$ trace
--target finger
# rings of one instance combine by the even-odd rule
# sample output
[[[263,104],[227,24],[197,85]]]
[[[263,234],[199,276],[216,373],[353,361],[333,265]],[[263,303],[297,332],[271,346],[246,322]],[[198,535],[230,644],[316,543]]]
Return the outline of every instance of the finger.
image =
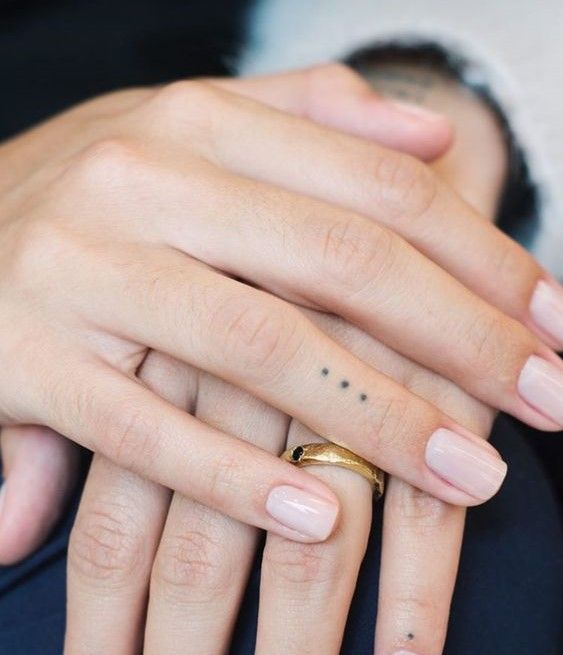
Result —
[[[260,449],[213,428],[171,405],[137,382],[104,364],[89,362],[83,355],[73,352],[66,344],[66,350],[57,357],[57,365],[52,366],[50,383],[63,394],[64,402],[47,398],[39,410],[54,425],[86,447],[100,453],[120,466],[181,493],[243,522],[278,532],[289,538],[306,541],[323,540],[331,533],[338,519],[338,502],[334,494],[313,476],[297,469]],[[79,375],[68,376],[73,367],[64,363],[67,356],[71,362],[81,361]]]
[[[268,535],[262,561],[258,629],[256,655],[299,655],[303,653],[321,653],[327,655],[339,653],[345,625],[360,566],[365,552],[371,521],[372,490],[368,482],[356,473],[337,467],[315,466],[310,469],[333,489],[340,498],[342,509],[341,520],[338,531],[324,544],[296,544],[272,534]],[[288,446],[319,441],[318,437],[299,424],[293,423]]]
[[[194,119],[195,124],[213,124],[213,137],[203,147],[212,160],[239,174],[268,182],[357,211],[392,229],[482,297],[527,325],[552,346],[563,348],[563,291],[528,253],[494,226],[485,221],[424,166],[413,159],[349,135],[335,133],[328,129],[230,94],[211,93],[186,85],[164,90],[161,96],[145,108],[145,129],[157,133],[163,140],[186,131],[184,113],[199,100],[200,112]],[[154,120],[160,112],[165,112],[168,122]],[[170,130],[170,124],[178,124],[178,131]],[[229,121],[221,120],[229,112]]]
[[[212,655],[226,652],[256,548],[257,531],[179,494],[174,494],[153,569],[144,649],[147,655],[166,653],[167,655],[184,654],[188,647],[191,655]],[[270,452],[279,453],[285,442],[289,419],[246,393],[210,376],[203,375],[200,379],[196,415],[201,420],[241,439],[245,439]],[[208,448],[213,448],[214,444],[209,441]]]
[[[224,179],[214,181],[224,188],[238,186],[236,196],[241,193],[254,200],[248,208],[225,192],[223,208],[221,200],[213,202],[213,215],[202,216],[203,227],[193,239],[193,227],[179,227],[173,238],[174,244],[206,262],[292,299],[319,306],[342,316],[402,353],[448,378],[487,404],[507,412],[540,429],[557,430],[563,426],[563,414],[557,398],[563,386],[563,369],[557,356],[517,320],[511,318],[473,293],[396,234],[358,215],[345,212],[253,182]],[[235,234],[241,245],[235,250],[230,247]],[[229,222],[212,218],[226,216],[228,211]],[[215,249],[210,253],[210,239]],[[224,238],[216,239],[220,230]]]
[[[393,149],[406,152],[422,159],[433,159],[443,154],[452,142],[453,134],[449,121],[441,115],[410,104],[392,101],[377,95],[364,79],[347,66],[337,63],[332,63],[274,75],[232,79],[212,79],[211,83],[224,89],[270,105],[280,110],[308,118],[318,123],[369,139]]]
[[[384,499],[385,505],[375,651],[376,655],[389,655],[397,653],[441,653],[443,645],[462,541],[465,514],[463,509],[442,502],[395,478],[389,478]],[[339,319],[308,310],[308,315],[328,334],[363,360],[403,384],[422,397],[440,405],[441,409],[477,434],[485,436],[489,433],[494,413],[491,409],[483,405],[447,380],[405,358]]]
[[[92,653],[135,655],[141,651],[144,615],[150,570],[169,502],[167,492],[148,480],[122,468],[100,455],[95,455],[70,539],[67,567],[67,614],[64,655],[86,655]]]
[[[139,162],[143,191],[130,194],[120,222],[125,226],[136,224],[126,216],[149,216],[166,211],[167,221],[145,221],[148,239],[168,240],[171,246],[294,300],[316,304],[357,324],[398,351],[440,373],[491,406],[503,410],[540,429],[555,430],[563,427],[563,417],[558,395],[563,386],[563,368],[557,356],[521,324],[478,297],[393,232],[359,215],[254,181],[229,175],[210,167],[188,185],[182,176],[157,173]]]
[[[76,445],[47,428],[36,426],[3,427],[0,437],[4,482],[0,491],[0,565],[11,565],[32,553],[48,535],[63,511],[67,499],[75,484],[78,466],[78,454]]]
[[[391,102],[379,96],[351,69],[340,64],[330,64],[278,75],[241,79],[208,79],[209,84],[307,118],[325,125],[363,137],[427,160],[441,156],[451,145],[453,134],[449,121],[441,115],[401,103]],[[100,127],[107,118],[116,119],[139,106],[161,91],[162,87],[139,87],[106,94],[83,103],[49,120],[47,130],[43,124],[18,138],[17,148],[10,143],[4,145],[4,156],[9,163],[10,174],[20,169],[20,150],[26,153],[26,165],[38,168],[46,162],[59,161],[80,150],[101,134]],[[74,146],[68,145],[63,153],[59,147],[62,139],[68,142],[69,125],[81,133]],[[2,180],[2,189],[8,189],[17,178],[11,175]],[[178,82],[175,86],[193,85],[193,82]]]
[[[388,482],[385,498],[384,521],[375,650],[376,655],[396,653],[441,653],[444,645],[452,596],[458,567],[465,517],[465,508],[451,506],[435,499],[396,478],[391,478]]]
[[[463,509],[442,502],[395,478],[388,478],[385,505],[375,651],[376,655],[387,655],[393,653],[441,653],[444,642],[460,553],[465,517]],[[448,414],[479,435],[488,435],[494,414],[491,409],[483,405],[447,380],[402,357],[382,344],[375,342],[357,329],[346,325],[340,320],[314,312],[308,312],[321,327],[363,360],[373,365],[428,400],[437,403]]]
[[[65,654],[72,655],[103,653],[126,655],[140,653],[151,569],[170,502],[169,490],[120,467],[102,456],[96,455],[93,460],[69,543],[67,582],[67,612]],[[196,371],[159,353],[151,352],[143,363],[139,373],[149,388],[180,408],[188,408],[196,397]]]
[[[296,417],[322,436],[342,443],[390,472],[443,499],[458,504],[478,504],[497,491],[507,469],[492,447],[454,423],[437,409],[351,355],[310,323],[298,310],[279,299],[215,273],[176,252],[162,252],[162,258],[142,253],[131,254],[126,272],[122,267],[97,269],[100,286],[122,300],[118,310],[106,315],[101,297],[99,303],[93,290],[86,312],[94,305],[98,310],[88,318],[139,343],[144,343],[244,388],[289,415]],[[263,486],[244,507],[256,509],[274,485],[276,468],[287,481],[289,471],[263,453],[250,456],[244,474],[240,469],[241,455],[249,450],[239,443],[240,455],[235,455],[237,444],[221,435],[216,435],[215,466],[229,453],[235,462],[228,478],[238,477],[237,494],[247,482],[246,495],[259,480]],[[156,432],[147,444],[162,458],[160,470],[155,460],[147,475],[166,475],[166,485],[186,493],[186,482],[180,475],[179,447],[162,423],[158,430],[146,407],[141,416]],[[126,438],[125,449],[112,447],[111,454],[134,466],[142,465],[131,451],[136,442]],[[267,523],[250,512],[244,515],[238,502],[235,517],[265,527]],[[213,492],[209,504],[226,503],[222,510],[231,514],[233,497],[225,498]],[[207,429],[191,420],[192,430],[200,439]],[[206,501],[201,489],[193,482],[191,496]],[[156,434],[167,434],[166,450]],[[136,438],[148,439],[142,428]],[[163,463],[172,457],[169,470]],[[193,447],[200,450],[202,446],[194,440]],[[261,463],[271,471],[267,477]],[[154,311],[156,297],[160,311]],[[177,423],[173,432],[183,430]],[[95,444],[107,450],[108,444]],[[88,274],[84,265],[80,274]],[[200,453],[209,459],[210,453]]]

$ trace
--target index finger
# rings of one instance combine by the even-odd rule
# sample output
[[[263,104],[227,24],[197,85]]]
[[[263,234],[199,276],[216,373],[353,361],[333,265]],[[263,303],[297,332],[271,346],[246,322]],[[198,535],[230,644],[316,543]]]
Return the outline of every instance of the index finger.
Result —
[[[350,68],[340,63],[331,63],[304,69],[290,71],[279,74],[246,78],[209,80],[213,85],[264,103],[281,110],[310,119],[320,124],[371,140],[390,148],[407,153],[425,160],[431,160],[442,155],[451,144],[453,137],[452,129],[448,119],[439,114],[403,103],[395,102],[378,95],[363,78]]]

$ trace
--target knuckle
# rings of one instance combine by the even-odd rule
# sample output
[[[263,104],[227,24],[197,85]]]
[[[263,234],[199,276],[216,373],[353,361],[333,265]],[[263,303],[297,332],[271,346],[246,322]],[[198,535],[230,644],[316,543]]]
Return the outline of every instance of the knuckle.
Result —
[[[341,220],[328,226],[320,236],[321,260],[321,274],[324,279],[328,273],[331,284],[335,284],[344,291],[349,292],[359,291],[385,275],[385,271],[392,266],[395,259],[395,252],[398,244],[397,240],[390,231],[365,221],[361,217],[353,216],[345,220]]]
[[[411,530],[413,525],[420,531],[430,530],[434,531],[444,527],[453,508],[438,499],[406,483],[400,483],[400,489],[395,491],[388,500],[389,506],[386,511],[391,512],[393,522],[399,530],[403,527]]]
[[[121,193],[132,186],[139,177],[143,162],[139,152],[132,143],[120,138],[109,138],[92,143],[75,156],[60,176],[54,181],[53,197],[58,199],[59,205],[69,194],[71,203],[70,209],[74,208],[75,197],[78,193],[83,202],[83,196],[93,194],[97,199],[102,192],[105,197],[114,198],[114,191]]]
[[[372,189],[377,188],[377,201],[384,204],[385,212],[389,219],[394,220],[419,218],[428,212],[433,205],[438,194],[438,179],[431,169],[411,156],[398,153],[386,153],[378,158],[375,166],[378,185],[371,184]]]
[[[464,365],[468,364],[476,377],[488,379],[492,376],[495,380],[500,381],[499,376],[508,374],[510,370],[510,360],[515,359],[515,354],[521,349],[517,348],[519,340],[510,324],[514,322],[497,312],[493,313],[480,314],[463,329],[462,342],[466,344]]]
[[[240,489],[244,487],[245,481],[244,469],[242,462],[250,461],[245,457],[245,449],[249,447],[242,443],[237,446],[237,452],[224,453],[220,456],[215,456],[204,469],[203,485],[207,502],[210,506],[219,507],[224,507],[229,504]]]
[[[231,586],[234,568],[226,559],[224,544],[218,535],[214,537],[213,530],[197,530],[193,529],[180,533],[164,535],[153,567],[152,582],[161,592],[176,600],[193,599],[196,591],[198,601],[222,597]]]
[[[419,434],[421,430],[421,424],[417,421],[420,417],[414,402],[407,398],[403,398],[398,397],[373,398],[371,407],[372,421],[371,428],[376,451],[382,451],[387,450],[391,447],[396,448],[412,443],[413,435]]]
[[[262,568],[267,576],[278,583],[294,586],[317,584],[329,584],[338,579],[342,571],[343,561],[339,551],[326,544],[305,544],[282,539],[276,539],[275,543],[269,542],[264,552],[262,564]]]
[[[421,590],[413,589],[410,593],[406,592],[396,596],[392,599],[393,609],[398,621],[405,622],[411,622],[414,618],[419,623],[422,619],[426,623],[431,623],[437,635],[444,629],[446,619],[442,615],[444,614],[442,605],[434,598],[430,590]]]
[[[201,80],[179,80],[161,87],[147,102],[148,117],[150,122],[158,117],[158,124],[164,124],[169,131],[170,120],[175,126],[179,123],[184,127],[193,127],[199,132],[207,133],[213,125],[214,117],[223,105],[226,94],[213,85]]]
[[[103,584],[127,585],[131,575],[138,575],[139,571],[145,567],[148,559],[144,536],[132,518],[132,509],[130,499],[120,498],[106,498],[100,497],[86,509],[79,513],[71,534],[68,556],[69,572],[93,583],[97,581]]]
[[[146,472],[149,467],[153,466],[159,455],[159,433],[158,426],[147,415],[146,411],[137,407],[133,404],[124,402],[107,417],[101,417],[98,432],[106,435],[108,458],[118,463],[125,468],[141,473]]]
[[[240,298],[233,298],[222,306],[215,315],[214,322],[223,344],[223,355],[230,360],[237,361],[244,365],[247,373],[252,376],[258,375],[265,382],[277,375],[295,355],[299,347],[298,326],[301,319],[297,311],[288,306],[276,303],[245,299],[241,303]]]
[[[39,218],[29,217],[29,219],[22,222],[15,241],[11,245],[11,249],[6,258],[7,270],[10,270],[12,278],[25,286],[29,283],[31,292],[38,283],[44,283],[51,273],[56,273],[52,264],[55,261],[61,263],[72,253],[76,244],[70,232],[57,223]]]
[[[514,285],[520,283],[524,285],[532,269],[532,278],[536,271],[537,265],[526,251],[518,244],[507,237],[493,249],[489,249],[491,258],[490,263],[492,273],[499,286],[506,284]]]

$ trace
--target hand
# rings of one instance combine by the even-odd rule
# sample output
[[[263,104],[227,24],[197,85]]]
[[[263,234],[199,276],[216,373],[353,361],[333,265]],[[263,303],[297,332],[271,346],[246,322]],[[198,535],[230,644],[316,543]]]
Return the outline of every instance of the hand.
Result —
[[[135,653],[144,642],[144,652],[170,655],[186,651],[210,655],[226,652],[256,547],[258,532],[187,498],[169,491],[96,456],[93,462],[69,546],[66,653]],[[323,544],[299,544],[269,533],[263,557],[257,654],[338,653],[349,605],[364,552],[371,519],[371,490],[364,479],[349,471],[314,466],[315,474],[328,483],[341,499],[342,511],[338,532]],[[308,429],[233,386],[186,367],[152,352],[139,374],[150,388],[182,407],[188,407],[201,419],[277,454],[288,445],[319,440]],[[482,435],[488,434],[493,412],[443,378],[405,359],[340,319],[307,310],[308,316],[326,333],[370,365],[409,387]],[[448,548],[448,523],[443,534],[434,534],[431,517],[438,523],[444,514],[434,500],[393,479],[386,500],[385,560],[382,575],[395,599],[399,584],[409,582],[411,567],[403,563],[432,559],[430,537],[438,537],[434,545],[442,549],[441,567],[457,558],[456,548]],[[411,614],[409,628],[416,633],[416,645],[443,639],[444,624],[440,635],[433,632],[438,620],[447,617],[447,606],[432,604],[433,598],[443,601],[439,589],[433,589],[432,569],[420,568],[417,576],[419,596],[411,595],[413,605],[418,597],[417,611]],[[393,617],[401,629],[408,618],[394,607]],[[420,532],[425,508],[438,510],[425,521],[426,531]],[[419,548],[404,559],[417,531]],[[394,631],[394,641],[405,636]]]
[[[421,118],[378,100],[360,79],[339,67],[331,66],[300,73],[236,83],[234,89],[269,102],[284,110],[302,113],[315,120],[411,153],[416,156],[429,159],[441,154],[450,142],[451,132],[447,122],[437,115]],[[76,478],[76,450],[70,442],[51,430],[37,425],[5,426],[0,438],[5,481],[0,492],[0,563],[10,564],[32,552],[42,541],[58,518]],[[60,155],[59,142],[71,142],[83,126],[97,121],[106,116],[118,115],[150,94],[150,90],[132,90],[108,95],[90,102],[5,145],[0,149],[5,166],[0,184],[0,191],[6,192],[28,173],[47,165]],[[223,80],[222,85],[229,87],[230,83]],[[84,141],[92,140],[89,134]]]
[[[95,458],[70,547],[68,637],[68,652],[128,652],[144,633],[146,653],[181,653],[187,644],[197,644],[193,651],[209,654],[226,651],[258,537],[250,529],[175,494],[166,520],[169,492],[123,471],[106,460]],[[364,554],[371,513],[371,492],[363,480],[348,471],[318,467],[314,471],[337,492],[343,508],[338,532],[324,545],[301,545],[269,534],[263,558],[257,653],[338,652],[359,566]],[[419,652],[438,653],[442,650],[463,533],[464,510],[438,501],[393,477],[387,484],[376,653],[389,653],[404,647]],[[254,435],[255,442],[277,452],[284,448],[286,431],[290,446],[319,439],[295,420],[288,427],[287,420],[248,395],[207,376],[197,385],[187,372],[154,355],[141,373],[155,390],[168,395],[184,406],[193,406],[193,398],[186,399],[186,389],[198,387],[197,414],[238,435]],[[409,362],[342,321],[319,314],[312,317],[322,329],[368,363],[398,381],[411,380],[409,387],[464,425],[487,437],[494,413],[444,380]],[[498,161],[498,167],[479,178],[480,168],[458,166],[466,142],[476,131],[474,116],[482,109],[475,105],[472,118],[457,126],[455,146],[435,165],[454,188],[468,194],[467,200],[492,217],[503,179],[502,144],[495,143],[495,126],[485,137],[490,151],[482,153],[488,163]],[[105,608],[95,627],[82,617],[91,616],[95,606]],[[138,508],[160,506],[151,521]],[[144,622],[146,592],[150,584],[148,622]],[[477,122],[481,132],[489,117],[484,112]],[[152,549],[143,548],[142,562],[135,556],[148,542]],[[138,601],[122,603],[123,594]]]
[[[144,591],[139,577],[148,587],[152,564],[150,553],[141,567],[130,545],[153,543],[159,552],[152,573],[149,612],[145,635],[146,652],[183,652],[189,644],[198,644],[198,652],[224,652],[253,554],[254,536],[245,528],[175,495],[160,545],[156,546],[164,519],[158,517],[154,531],[138,514],[138,507],[154,507],[154,495],[168,495],[105,462],[95,462],[71,545],[69,643],[86,645],[94,652],[107,651],[110,645],[126,653],[144,629]],[[317,468],[317,474],[332,484],[342,501],[343,513],[339,532],[324,545],[299,545],[270,534],[264,553],[257,653],[337,652],[358,568],[364,553],[366,532],[371,511],[370,492],[363,481],[347,471]],[[384,550],[376,651],[386,653],[405,646],[427,653],[441,652],[461,542],[464,516],[463,509],[447,506],[392,477],[388,485],[385,515]],[[488,435],[493,412],[436,376],[432,376],[338,320],[318,315],[315,319],[324,330],[377,369],[398,380],[410,379],[415,391],[479,434]],[[255,400],[231,388],[221,393],[221,383],[205,377],[198,396],[199,413],[242,435],[249,424],[258,443],[281,450],[285,432],[284,420]],[[492,216],[502,181],[502,167],[493,175],[457,166],[460,139],[475,128],[458,130],[457,146],[438,164],[442,175],[487,216]],[[316,440],[307,429],[295,422],[289,430],[291,445]],[[157,374],[157,363],[154,359],[144,372],[156,387],[159,381],[170,389],[174,375]],[[90,622],[81,619],[91,615],[94,606],[106,608],[101,621],[106,630],[90,630]],[[112,546],[114,533],[127,536],[120,558]],[[125,610],[120,598],[124,592],[138,600]],[[495,160],[504,163],[494,151],[482,152],[488,163]],[[111,591],[95,581],[100,576],[112,579]],[[99,564],[115,563],[111,572]],[[473,175],[474,184],[467,186],[467,176]],[[486,141],[494,145],[494,131]],[[273,432],[271,444],[263,437]],[[94,535],[103,543],[92,544]],[[118,508],[111,499],[120,499]]]
[[[69,580],[69,652],[104,651],[128,652],[144,630],[146,652],[180,653],[190,643],[194,652],[217,653],[225,651],[254,551],[255,537],[246,528],[176,495],[172,503],[162,539],[157,547],[164,519],[159,516],[151,525],[139,513],[139,507],[155,507],[154,497],[169,498],[166,491],[137,478],[98,458],[94,463],[71,544]],[[338,652],[349,604],[365,545],[371,510],[371,492],[362,479],[346,471],[319,467],[315,473],[330,483],[342,501],[343,509],[339,532],[323,545],[300,545],[269,534],[263,563],[257,653]],[[441,653],[463,530],[464,511],[427,496],[397,479],[391,477],[387,491],[376,652],[389,653],[403,647],[419,652]],[[477,433],[487,436],[494,413],[445,381],[410,363],[336,318],[319,315],[311,317],[329,334],[377,369],[398,380],[410,379],[416,392]],[[191,404],[180,391],[187,386],[198,386],[198,413],[243,436],[249,425],[257,443],[279,450],[284,447],[286,425],[282,417],[245,394],[206,376],[200,385],[186,385],[177,369],[161,361],[164,373],[158,373],[158,362],[155,357],[141,374],[186,406]],[[466,136],[474,135],[477,126],[468,122],[458,127],[455,147],[437,164],[443,176],[487,216],[492,216],[503,180],[502,144],[495,144],[495,126],[485,140],[490,150],[481,152],[488,162],[499,161],[499,168],[479,177],[484,168],[458,167]],[[289,430],[290,446],[315,440],[315,435],[294,420]],[[152,543],[157,552],[155,564],[149,552],[141,565],[131,545]],[[94,607],[106,608],[93,631],[85,617],[91,616]],[[150,577],[151,585],[148,621],[144,626],[144,602]],[[118,551],[111,546],[117,532],[125,549]],[[124,608],[123,594],[139,600]],[[489,117],[485,114],[477,123],[482,133]],[[178,379],[178,390],[173,392],[175,375]],[[98,584],[100,575],[107,584]]]
[[[452,243],[487,236],[486,246],[519,263],[519,275],[506,291],[474,271],[474,257],[454,259],[435,238],[427,254],[535,329],[528,307],[532,291],[546,275],[525,252],[481,220],[415,161],[279,112],[207,83],[186,83],[138,96],[126,110],[80,123],[74,139],[68,133],[63,152],[24,176],[4,198],[2,213],[7,323],[22,326],[19,334],[0,339],[9,369],[15,371],[9,389],[2,389],[4,423],[46,423],[128,467],[247,522],[300,539],[301,517],[294,515],[289,526],[276,521],[285,510],[270,482],[308,492],[308,502],[324,510],[326,522],[310,539],[324,538],[335,523],[335,497],[311,477],[178,413],[132,380],[150,345],[241,385],[325,435],[342,434],[342,441],[390,471],[444,499],[461,504],[477,504],[496,491],[505,471],[496,454],[431,406],[353,358],[287,304],[200,266],[197,259],[291,298],[319,305],[353,320],[408,355],[446,374],[482,399],[549,430],[558,426],[552,395],[538,386],[537,376],[559,374],[557,357],[525,328],[463,287],[395,234],[356,213],[325,201],[373,213],[372,200],[379,198],[378,208],[423,250],[428,231],[424,223],[454,212],[464,219]],[[478,454],[490,474],[486,477],[450,458],[442,460],[444,440]],[[437,320],[453,302],[456,310],[455,330],[469,329],[470,337],[462,356],[455,348],[457,332],[442,334],[452,320]],[[320,371],[328,366],[349,388],[324,385]],[[7,144],[5,154],[17,172],[20,143]],[[401,297],[400,288],[410,288],[425,304]],[[404,321],[418,315],[423,332],[416,333]],[[251,94],[261,83],[241,82],[240,90]],[[339,179],[339,189],[326,187],[326,179]],[[492,274],[495,261],[489,258],[483,270]],[[323,198],[325,202],[298,194],[301,190]],[[34,137],[48,150],[44,133]],[[212,456],[204,441],[214,438]],[[296,151],[300,154],[300,169],[293,165]],[[30,299],[22,313],[20,296]],[[403,217],[419,215],[416,221],[397,220]],[[22,201],[33,196],[33,207]]]

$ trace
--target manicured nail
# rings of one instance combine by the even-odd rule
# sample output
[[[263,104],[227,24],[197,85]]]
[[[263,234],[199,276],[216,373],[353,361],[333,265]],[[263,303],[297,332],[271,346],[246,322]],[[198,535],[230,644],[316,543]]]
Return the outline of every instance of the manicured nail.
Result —
[[[557,342],[559,347],[563,349],[563,289],[557,282],[553,281],[540,280],[537,284],[531,299],[529,309],[531,317],[538,327]]]
[[[310,538],[320,541],[325,540],[333,531],[338,514],[338,506],[328,500],[291,486],[279,486],[271,490],[266,503],[266,510],[274,519],[288,528]]]
[[[421,120],[433,122],[445,122],[446,118],[441,114],[426,108],[424,108],[419,105],[401,101],[387,99],[387,102],[400,112]]]
[[[426,452],[426,462],[431,470],[457,488],[480,500],[486,500],[493,496],[499,489],[506,475],[507,465],[500,457],[494,448],[485,442],[479,442],[445,428],[440,428],[434,432],[427,443]]]
[[[540,357],[534,355],[529,358],[521,372],[518,382],[518,391],[523,399],[544,415],[563,427],[563,368]]]
[[[400,650],[402,651],[397,651],[392,655],[416,655],[416,654],[410,651]]]

